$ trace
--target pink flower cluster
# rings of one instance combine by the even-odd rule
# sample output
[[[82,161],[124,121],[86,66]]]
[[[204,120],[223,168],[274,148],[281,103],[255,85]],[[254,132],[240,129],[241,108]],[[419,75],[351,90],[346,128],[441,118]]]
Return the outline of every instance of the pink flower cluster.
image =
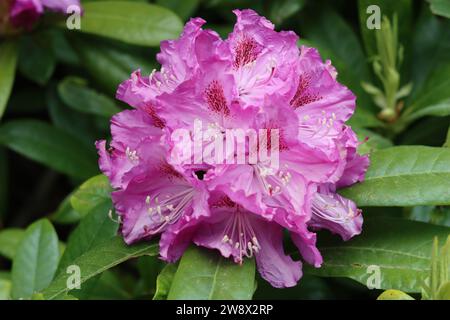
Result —
[[[12,0],[10,11],[10,20],[12,24],[16,27],[23,27],[27,29],[31,28],[33,25],[44,12],[44,8],[45,9],[66,14],[68,9],[71,5],[75,5],[80,7],[80,0]]]
[[[160,235],[160,256],[164,261],[175,262],[190,244],[218,250],[225,257],[232,257],[236,263],[242,263],[246,257],[255,257],[260,275],[275,287],[293,287],[302,275],[302,262],[293,260],[283,249],[283,230],[288,230],[304,261],[317,267],[322,265],[322,257],[316,246],[316,230],[324,228],[338,234],[345,240],[361,232],[362,217],[354,202],[338,195],[335,190],[362,180],[369,163],[368,158],[357,154],[358,141],[352,129],[345,124],[355,110],[355,97],[350,90],[336,81],[337,72],[328,60],[324,63],[316,49],[297,45],[298,37],[294,32],[276,32],[272,23],[251,10],[235,11],[237,21],[232,32],[225,41],[214,31],[201,29],[205,21],[199,18],[191,19],[178,40],[163,41],[157,59],[161,65],[161,70],[144,77],[138,70],[118,88],[117,98],[133,107],[114,116],[111,122],[112,140],[108,148],[105,141],[97,142],[100,167],[115,189],[112,195],[115,208],[122,221],[121,231],[127,244]],[[172,133],[179,128],[191,129],[197,119],[222,131],[232,128],[255,129],[279,129],[279,167],[275,169],[263,161],[252,164],[178,164],[170,155],[185,147],[169,139]]]

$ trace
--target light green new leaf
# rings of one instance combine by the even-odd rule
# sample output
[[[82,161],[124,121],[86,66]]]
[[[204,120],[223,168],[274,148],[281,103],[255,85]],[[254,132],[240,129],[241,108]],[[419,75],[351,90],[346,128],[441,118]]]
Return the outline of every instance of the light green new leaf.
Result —
[[[110,199],[112,188],[111,188],[107,177],[103,175],[98,175],[89,179],[82,184],[72,195],[70,199],[71,204],[74,209],[83,216],[91,212],[93,208],[106,201],[110,201]]]
[[[30,299],[34,293],[46,288],[52,280],[57,267],[59,258],[58,237],[51,223],[45,218],[34,223],[28,227],[21,241],[18,246],[13,262],[12,271],[12,299]]]
[[[360,206],[405,206],[428,205],[450,205],[450,149],[420,146],[399,146],[372,152],[370,159],[371,163],[363,183],[359,183],[340,191],[341,194],[353,200]]]
[[[156,283],[156,291],[154,295],[153,300],[166,300],[168,296],[174,277],[178,267],[178,264],[173,263],[175,264],[167,264],[163,269],[159,275],[158,275]]]
[[[120,111],[120,110],[112,99],[107,96],[103,95],[88,87],[85,80],[73,77],[67,77],[59,83],[58,90],[60,97],[65,104],[75,110],[80,112],[102,116],[109,118]]]
[[[95,148],[90,149],[81,144],[78,139],[60,129],[38,120],[14,120],[4,124],[0,128],[0,143],[21,154],[27,157],[50,167],[56,170],[74,177],[85,178],[95,175],[98,170],[95,158]]]
[[[11,288],[12,285],[10,280],[6,279],[0,279],[0,300],[10,300]]]
[[[444,241],[450,232],[450,228],[418,222],[400,219],[384,218],[365,218],[362,234],[347,242],[343,242],[340,238],[324,233],[320,234],[318,247],[323,256],[324,263],[321,268],[305,267],[305,273],[328,277],[349,277],[365,285],[377,285],[377,278],[379,277],[381,289],[395,289],[407,292],[420,292],[423,280],[429,275],[431,258],[431,245],[435,236]]]
[[[88,2],[83,4],[83,8],[84,14],[81,21],[81,27],[80,31],[83,32],[111,38],[131,44],[147,46],[159,46],[161,40],[177,38],[182,29],[182,23],[176,14],[165,8],[158,6],[145,3],[121,1],[104,1],[100,2]]]
[[[405,42],[411,31],[412,11],[412,0],[398,0],[394,1],[390,0],[358,0],[358,5],[360,28],[368,58],[372,57],[376,54],[375,33],[379,31],[376,29],[369,29],[367,26],[367,21],[374,13],[371,11],[367,13],[368,8],[374,5],[380,7],[380,17],[385,16],[392,20],[394,13],[397,17],[399,22],[398,26],[399,28],[399,38],[401,42]],[[404,45],[407,43],[401,43]]]
[[[21,229],[12,228],[10,229],[5,229],[0,231],[0,255],[5,257],[11,260],[13,259],[18,246],[24,235],[25,231]]]
[[[0,120],[2,117],[4,112],[10,96],[14,81],[15,77],[16,68],[17,60],[17,46],[15,42],[10,41],[6,41],[0,44],[0,64],[1,68],[0,77]]]
[[[415,300],[411,296],[407,294],[402,291],[391,289],[383,292],[377,299],[378,300]]]
[[[193,246],[184,253],[174,278],[168,296],[169,300],[187,299],[200,300],[214,300],[221,299],[228,300],[251,299],[254,292],[255,276],[255,264],[254,260],[246,259],[242,265],[237,264],[230,260],[222,257],[219,253]]]
[[[147,242],[129,246],[124,243],[122,237],[117,236],[102,243],[94,247],[69,263],[80,267],[81,275],[81,287],[88,280],[117,265],[130,259],[145,255],[154,255],[158,254],[158,244]],[[60,299],[70,290],[66,283],[71,274],[61,272],[48,287],[42,292],[46,299]]]

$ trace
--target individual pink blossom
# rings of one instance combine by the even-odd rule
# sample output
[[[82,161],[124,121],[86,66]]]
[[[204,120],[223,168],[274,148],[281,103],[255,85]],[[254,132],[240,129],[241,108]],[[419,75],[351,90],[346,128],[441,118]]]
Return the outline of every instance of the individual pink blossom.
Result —
[[[356,99],[350,90],[337,81],[337,72],[330,61],[323,61],[316,49],[296,46],[298,38],[293,32],[275,31],[272,23],[251,10],[235,10],[237,21],[232,33],[224,41],[216,32],[203,29],[204,20],[197,18],[188,21],[179,39],[163,41],[157,58],[162,69],[143,76],[139,70],[118,87],[117,98],[135,108],[120,113],[111,119],[112,140],[107,148],[107,141],[96,142],[100,157],[99,165],[115,189],[112,196],[115,208],[122,220],[121,231],[127,243],[160,236],[160,257],[169,262],[177,261],[191,243],[218,251],[225,257],[241,264],[247,258],[255,257],[260,274],[275,287],[293,287],[301,277],[302,261],[319,268],[323,261],[316,244],[318,229],[327,229],[347,240],[362,231],[362,213],[352,201],[337,194],[336,189],[362,181],[369,162],[368,157],[357,154],[358,141],[354,132],[346,123],[354,112]],[[203,123],[200,133],[211,133],[215,139],[224,140],[227,130],[239,129],[266,133],[256,145],[244,147],[246,158],[264,148],[279,155],[277,167],[267,158],[251,163],[202,161],[194,162],[202,151],[195,150],[180,162],[176,161],[190,149],[196,137],[192,131],[196,122]],[[289,231],[290,237],[300,253],[301,260],[295,262],[283,249],[283,230]],[[187,140],[173,140],[173,134],[188,129]],[[226,150],[223,154],[226,159],[236,160],[239,152]],[[212,147],[213,141],[201,140],[201,148]]]

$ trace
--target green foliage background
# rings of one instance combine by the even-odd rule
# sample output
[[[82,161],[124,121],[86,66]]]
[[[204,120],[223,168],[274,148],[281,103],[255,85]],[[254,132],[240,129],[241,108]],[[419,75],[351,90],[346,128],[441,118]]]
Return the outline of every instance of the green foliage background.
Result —
[[[81,1],[85,9],[80,32],[67,30],[64,21],[48,14],[30,33],[0,37],[0,299],[293,299],[374,299],[385,289],[401,290],[419,299],[431,271],[433,237],[443,243],[450,232],[450,22],[450,1],[376,0],[343,1],[281,0],[260,1],[240,0],[142,0],[114,1]],[[321,232],[319,246],[325,261],[321,269],[305,266],[303,278],[295,288],[275,289],[257,276],[254,261],[248,260],[242,267],[222,258],[215,252],[191,247],[177,264],[166,265],[157,258],[157,241],[126,246],[118,234],[110,197],[110,187],[106,178],[99,174],[94,141],[109,135],[109,117],[128,107],[113,99],[117,85],[139,67],[145,74],[158,67],[155,58],[160,40],[178,37],[184,23],[192,16],[201,16],[224,37],[232,30],[234,8],[252,8],[273,21],[279,29],[295,30],[301,37],[300,43],[317,47],[324,58],[330,59],[339,72],[338,79],[356,93],[358,108],[351,124],[361,140],[370,139],[360,147],[360,153],[370,153],[372,163],[365,182],[340,191],[364,208],[365,226],[361,235],[346,243],[326,232]],[[386,121],[378,117],[380,110],[362,83],[370,83],[381,89],[383,84],[372,68],[377,51],[376,31],[366,29],[367,7],[376,3],[384,16],[398,18],[398,41],[403,47],[403,62],[398,68],[401,86],[412,84],[412,89],[399,99],[394,119]],[[66,285],[70,275],[66,271],[71,264],[81,268],[81,289],[70,290]],[[366,287],[370,274],[367,270],[370,265],[380,266],[381,278],[380,288],[371,290]],[[400,296],[391,292],[384,297]]]

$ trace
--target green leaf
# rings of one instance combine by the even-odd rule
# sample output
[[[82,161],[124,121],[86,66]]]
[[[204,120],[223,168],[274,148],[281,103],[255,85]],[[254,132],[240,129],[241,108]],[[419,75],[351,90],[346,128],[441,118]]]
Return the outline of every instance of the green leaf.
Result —
[[[447,102],[450,100],[450,92],[448,89],[450,86],[450,62],[439,66],[439,68],[432,72],[427,80],[424,85],[422,90],[418,93],[416,98],[407,108],[404,113],[404,117],[408,117],[413,112],[424,109],[431,106]]]
[[[83,3],[84,14],[81,21],[81,32],[94,34],[122,41],[126,43],[147,46],[159,46],[160,41],[164,40],[177,38],[182,29],[182,24],[179,18],[169,10],[162,7],[145,3],[118,1],[103,1],[98,3],[94,2]]]
[[[46,288],[53,278],[56,270],[59,258],[58,237],[51,223],[45,218],[34,223],[28,227],[18,247],[13,261],[12,272],[12,299],[18,299],[22,298],[27,299],[32,298],[32,294]]]
[[[10,280],[4,279],[0,279],[0,300],[9,300],[10,298],[12,284]]]
[[[63,104],[57,93],[56,87],[51,87],[48,91],[46,99],[47,99],[46,105],[47,103],[48,110],[52,123],[57,127],[65,131],[78,139],[88,147],[91,148],[93,142],[100,134],[95,125],[95,117],[75,111]]]
[[[383,292],[377,299],[378,300],[415,300],[411,296],[399,290],[395,290],[391,289]]]
[[[56,211],[52,214],[51,213],[50,219],[53,223],[62,224],[70,224],[78,222],[81,218],[81,214],[74,210],[70,202],[71,194],[70,194],[61,202]]]
[[[17,46],[15,42],[10,41],[6,41],[0,44],[0,65],[2,68],[0,75],[0,120],[2,117],[4,112],[10,96],[14,82],[17,60]]]
[[[445,240],[450,232],[450,228],[401,219],[383,218],[365,218],[362,234],[345,243],[339,238],[325,233],[320,234],[318,247],[323,256],[324,262],[321,268],[317,269],[309,266],[305,266],[305,273],[328,277],[348,277],[365,285],[372,284],[370,277],[375,277],[379,267],[380,289],[395,289],[407,292],[420,292],[422,283],[429,274],[431,258],[431,246],[434,236],[438,236],[441,240]]]
[[[84,216],[90,212],[96,207],[100,204],[106,202],[110,201],[110,197],[112,190],[107,177],[103,175],[98,175],[89,179],[82,184],[72,195],[70,201],[73,208],[79,213]]]
[[[396,13],[399,23],[398,25],[399,29],[399,38],[401,42],[408,38],[411,32],[412,6],[411,0],[398,0],[394,1],[390,0],[358,0],[358,4],[360,27],[361,32],[368,57],[372,57],[376,54],[375,33],[379,31],[376,29],[371,30],[367,26],[367,19],[371,16],[367,12],[367,8],[371,5],[377,5],[380,9],[381,16],[387,16],[390,20]]]
[[[449,116],[450,114],[450,98],[436,104],[430,105],[422,108],[406,116],[405,117],[405,121],[410,122],[425,116],[438,116],[442,117]]]
[[[158,245],[154,243],[143,243],[127,246],[119,235],[98,245],[83,254],[69,263],[79,266],[81,271],[81,287],[88,280],[117,265],[130,259],[145,255],[154,255],[158,254]],[[63,272],[56,277],[49,287],[42,292],[46,299],[59,299],[70,290],[65,283],[70,275]]]
[[[433,14],[442,16],[450,19],[450,1],[446,0],[428,0],[429,3],[430,1],[430,8]]]
[[[102,116],[109,118],[115,114],[121,111],[117,106],[114,101],[108,97],[93,90],[86,86],[86,81],[82,79],[74,77],[67,77],[59,83],[58,90],[60,97],[65,104],[75,110],[80,112]]]
[[[8,204],[8,193],[9,179],[8,160],[6,150],[0,146],[0,222],[6,217],[7,208]]]
[[[200,300],[212,300],[221,299],[225,300],[246,299],[251,299],[254,292],[255,276],[255,264],[254,260],[247,259],[242,265],[237,264],[229,259],[225,259],[216,252],[211,251],[192,246],[184,254],[181,260],[177,271],[174,277],[168,296],[169,300],[187,299]]]
[[[285,20],[291,17],[297,13],[302,9],[305,4],[305,0],[279,0],[271,2],[269,12],[269,19],[276,25],[282,24]]]
[[[158,275],[156,283],[156,291],[154,295],[153,300],[167,300],[172,283],[176,272],[178,267],[178,265],[174,263],[175,264],[167,264],[163,269],[159,275]]]
[[[387,148],[393,146],[392,142],[388,139],[376,133],[366,129],[360,128],[353,128],[357,135],[359,141],[363,142],[358,148],[358,154],[367,154],[372,152],[376,150]]]
[[[145,256],[139,258],[137,263],[137,267],[139,272],[140,277],[139,281],[135,287],[134,291],[134,295],[139,298],[143,297],[144,298],[153,297],[156,291],[157,279],[158,276],[166,264],[160,259],[157,257]]]
[[[108,270],[99,275],[91,279],[82,286],[81,290],[72,290],[70,293],[75,296],[80,300],[127,300],[132,298],[129,292],[128,293],[124,287],[123,280],[123,274],[117,274],[112,270]]]
[[[56,67],[56,59],[53,53],[51,39],[47,33],[40,32],[33,35],[26,35],[21,37],[18,68],[24,76],[40,85],[45,85],[51,77]]]
[[[448,282],[444,284],[440,287],[438,294],[438,299],[441,300],[450,300],[450,282]]]
[[[0,255],[5,257],[11,260],[13,259],[16,252],[18,246],[24,235],[25,231],[21,229],[13,228],[9,229],[5,229],[0,231]]]
[[[443,147],[450,148],[450,126],[447,133],[447,134],[445,143],[444,143]]]
[[[363,112],[362,110],[369,112],[371,109],[371,99],[361,86],[361,81],[366,81],[370,82],[370,71],[362,48],[357,37],[351,28],[342,17],[330,10],[324,10],[318,15],[310,16],[308,21],[304,24],[305,28],[305,37],[312,42],[313,46],[318,48],[323,58],[330,59],[338,72],[338,81],[349,87],[355,94],[358,98],[357,102],[358,106],[356,114]]]
[[[129,49],[119,48],[110,44],[105,44],[99,41],[95,41],[84,39],[80,37],[73,37],[72,41],[82,63],[93,79],[111,95],[115,94],[118,85],[125,80],[129,78],[131,73],[137,69],[141,69],[143,74],[149,74],[157,66],[142,58],[138,55],[132,54]]]
[[[81,221],[77,227],[71,234],[67,243],[66,249],[60,261],[58,268],[58,273],[63,272],[70,263],[100,243],[108,239],[112,238],[117,234],[118,226],[116,222],[112,221],[108,214],[112,207],[112,202],[109,200],[99,204],[90,211]]]
[[[411,220],[419,221],[434,224],[450,227],[450,207],[444,206],[436,206],[438,207],[430,206],[417,206],[412,208],[410,212],[407,213],[406,217]]]
[[[71,135],[63,131],[44,122],[36,120],[16,120],[6,123],[0,127],[0,143],[21,154],[27,157],[50,167],[56,170],[74,177],[86,178],[95,174],[98,170],[95,158],[94,146],[90,150],[82,144],[75,138]]]
[[[360,206],[404,206],[427,205],[445,205],[450,204],[450,149],[420,146],[399,146],[373,152],[370,159],[371,163],[367,172],[364,182],[356,184],[349,188],[341,190],[342,195],[353,200]]]
[[[420,61],[420,63],[411,63],[411,80],[413,83],[413,91],[406,103],[408,107],[417,97],[419,93],[423,92],[423,87],[432,72],[438,69],[443,65],[450,63],[450,57],[448,53],[450,49],[450,20],[439,19],[431,14],[426,4],[424,3],[420,17],[413,32],[412,57],[412,61]]]
[[[176,13],[184,21],[190,18],[196,10],[200,2],[200,0],[185,0],[181,1],[177,0],[156,0],[156,4],[162,6],[166,7]]]

